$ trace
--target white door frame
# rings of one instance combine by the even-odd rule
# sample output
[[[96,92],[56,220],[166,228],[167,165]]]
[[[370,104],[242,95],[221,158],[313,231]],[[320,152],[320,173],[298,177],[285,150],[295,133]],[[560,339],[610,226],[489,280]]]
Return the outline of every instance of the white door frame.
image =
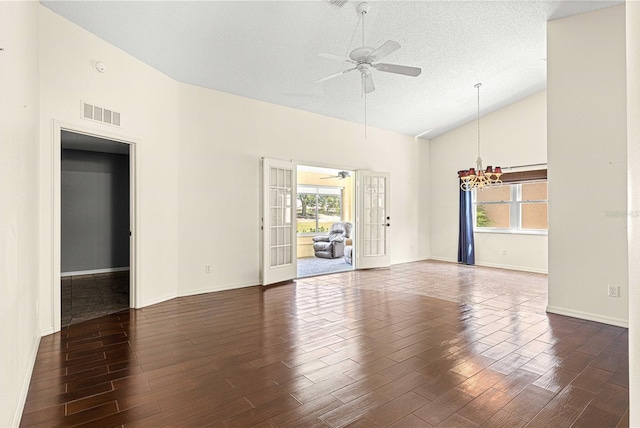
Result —
[[[139,139],[85,126],[53,120],[53,133],[52,202],[53,206],[52,215],[53,235],[51,252],[52,256],[52,269],[51,288],[53,292],[53,314],[54,332],[61,331],[61,202],[61,132],[66,131],[111,140],[129,145],[130,201],[130,307],[135,308],[140,307],[140,286],[137,261],[141,260],[139,256],[139,245],[138,236],[140,229],[139,218],[139,198],[137,172],[138,165],[136,151]]]

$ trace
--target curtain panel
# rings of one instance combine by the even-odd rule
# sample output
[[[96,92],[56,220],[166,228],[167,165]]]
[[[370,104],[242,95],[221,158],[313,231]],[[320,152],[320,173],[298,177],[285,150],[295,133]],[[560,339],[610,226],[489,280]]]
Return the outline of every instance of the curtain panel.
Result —
[[[472,192],[468,191],[463,191],[458,185],[459,197],[459,228],[458,251],[458,263],[461,263],[469,265],[475,265],[474,235],[473,232],[473,211]],[[460,184],[463,180],[459,180]]]

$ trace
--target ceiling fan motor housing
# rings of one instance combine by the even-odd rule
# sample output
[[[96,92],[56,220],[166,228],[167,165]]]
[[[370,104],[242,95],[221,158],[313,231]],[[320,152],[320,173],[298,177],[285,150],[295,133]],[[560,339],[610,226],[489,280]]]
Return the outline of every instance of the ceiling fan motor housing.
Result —
[[[370,54],[374,52],[374,48],[367,46],[361,46],[363,47],[358,47],[351,51],[350,58],[360,64],[367,63],[365,64],[370,64],[376,60],[376,56],[370,56]]]

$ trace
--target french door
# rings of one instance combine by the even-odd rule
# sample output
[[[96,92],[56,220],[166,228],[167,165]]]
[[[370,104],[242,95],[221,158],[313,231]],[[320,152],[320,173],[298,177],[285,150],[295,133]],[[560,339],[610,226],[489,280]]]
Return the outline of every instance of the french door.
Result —
[[[262,285],[266,285],[293,279],[297,276],[297,232],[295,214],[296,216],[296,165],[292,162],[263,158],[262,193],[262,266],[261,273]]]
[[[357,198],[356,211],[357,215],[356,224],[357,233],[355,249],[358,269],[389,267],[390,263],[389,229],[391,225],[390,210],[390,174],[385,172],[363,171],[357,171]]]

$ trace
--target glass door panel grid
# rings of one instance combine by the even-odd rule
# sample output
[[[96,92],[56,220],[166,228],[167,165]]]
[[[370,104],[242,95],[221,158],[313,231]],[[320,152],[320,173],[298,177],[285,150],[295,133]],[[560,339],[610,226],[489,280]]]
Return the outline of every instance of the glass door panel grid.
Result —
[[[364,212],[364,225],[363,229],[364,235],[364,243],[363,256],[377,256],[385,254],[386,234],[385,226],[386,220],[385,204],[386,180],[384,177],[365,177]]]
[[[292,170],[283,168],[271,167],[270,174],[270,227],[270,267],[276,267],[292,264],[292,231],[293,227],[292,218]]]

